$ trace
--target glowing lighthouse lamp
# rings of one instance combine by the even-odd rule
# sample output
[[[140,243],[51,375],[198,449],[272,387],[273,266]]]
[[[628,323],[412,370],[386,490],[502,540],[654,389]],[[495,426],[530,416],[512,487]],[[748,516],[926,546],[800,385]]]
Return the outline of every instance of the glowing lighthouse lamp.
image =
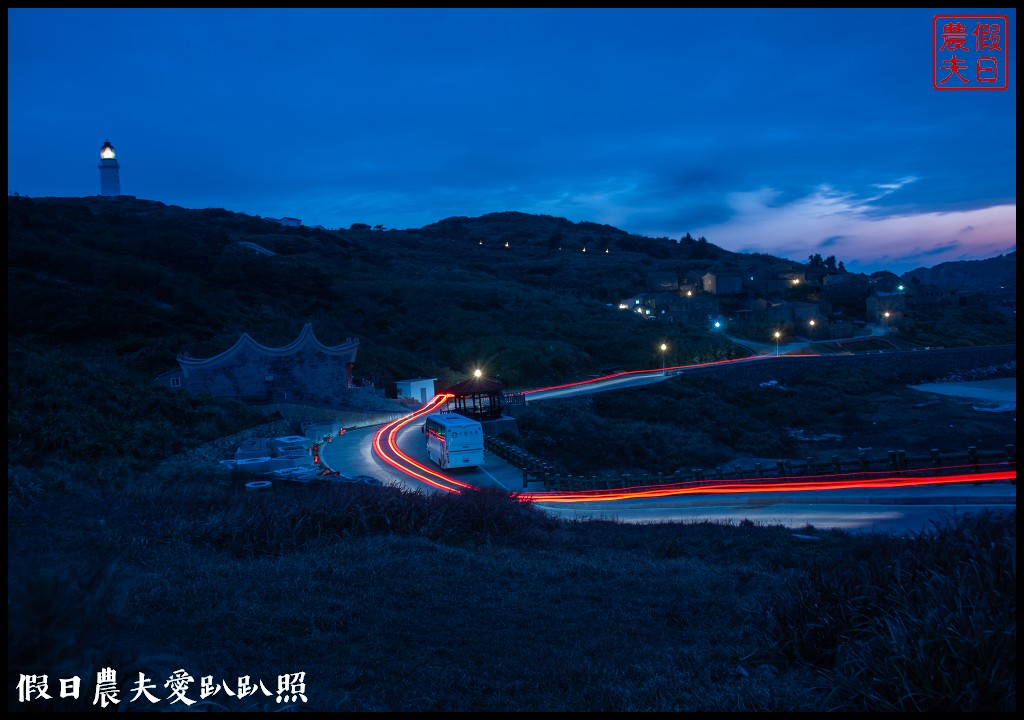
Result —
[[[121,195],[119,180],[119,165],[116,156],[115,150],[108,140],[103,145],[100,152],[100,163],[99,168],[100,172],[101,192],[101,196],[108,196],[115,197]]]

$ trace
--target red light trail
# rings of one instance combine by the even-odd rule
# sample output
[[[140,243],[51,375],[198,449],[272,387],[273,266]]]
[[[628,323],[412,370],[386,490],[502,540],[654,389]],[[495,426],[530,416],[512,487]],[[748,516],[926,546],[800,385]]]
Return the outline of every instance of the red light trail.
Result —
[[[552,503],[569,503],[660,498],[685,495],[797,492],[850,489],[877,489],[952,484],[968,484],[1016,479],[1015,471],[991,472],[940,476],[934,475],[912,478],[885,476],[869,479],[856,477],[864,473],[851,473],[847,476],[839,475],[833,481],[799,481],[773,482],[746,480],[706,484],[685,484],[659,485],[627,489],[535,492],[518,495],[522,500]],[[938,471],[944,468],[931,468]]]
[[[523,391],[523,396],[543,392],[583,386],[596,383],[604,382],[624,377],[631,377],[647,375],[656,376],[663,376],[666,372],[748,362],[769,359],[819,357],[815,354],[806,354],[802,355],[794,355],[770,356],[766,355],[685,365],[671,366],[664,369],[624,371],[600,377],[575,382]]]
[[[428,403],[417,411],[383,426],[375,434],[373,440],[374,451],[383,461],[405,474],[438,489],[459,494],[461,489],[476,490],[475,486],[465,483],[445,474],[432,469],[408,456],[398,448],[396,438],[398,432],[412,422],[432,412],[453,396],[449,394],[438,394]]]
[[[910,470],[839,473],[828,475],[805,476],[798,480],[783,480],[771,481],[755,478],[715,481],[695,481],[644,486],[624,489],[607,489],[543,491],[514,494],[518,500],[549,503],[599,502],[673,497],[681,495],[800,492],[851,489],[877,489],[1006,481],[1016,481],[1016,468],[1006,469],[1007,462],[988,465],[938,467]],[[454,493],[480,488],[433,469],[413,459],[398,448],[397,434],[411,423],[434,411],[453,396],[449,394],[439,394],[417,411],[383,426],[374,434],[373,451],[386,463],[404,474],[437,489]],[[525,395],[546,391],[582,386],[623,377],[647,374],[662,375],[663,370],[638,370],[621,372],[598,378],[525,391]],[[671,367],[666,370],[678,370],[762,359],[775,356],[756,357]],[[944,471],[953,473],[944,475],[936,474]]]

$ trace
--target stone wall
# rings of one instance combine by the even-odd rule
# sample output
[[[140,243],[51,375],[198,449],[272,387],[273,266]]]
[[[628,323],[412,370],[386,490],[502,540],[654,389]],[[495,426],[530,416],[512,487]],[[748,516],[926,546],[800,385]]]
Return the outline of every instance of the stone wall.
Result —
[[[233,458],[235,452],[243,441],[256,437],[286,437],[300,434],[300,425],[296,420],[287,418],[244,430],[229,436],[223,437],[199,447],[171,457],[166,462],[170,463],[181,462],[216,463],[222,460]]]
[[[350,388],[352,367],[359,343],[350,338],[340,345],[327,347],[314,337],[311,324],[306,323],[296,341],[282,347],[272,348],[261,345],[246,333],[229,349],[214,357],[203,359],[180,355],[178,361],[182,371],[182,385],[192,395],[208,394],[218,397],[231,397],[258,402],[283,402],[343,407],[366,400]]]
[[[207,393],[214,396],[303,402],[310,401],[326,404],[343,405],[350,395],[344,358],[338,358],[314,351],[305,351],[283,356],[266,355],[254,352],[238,352],[229,363],[207,367],[188,368],[185,383],[187,390],[194,395]]]
[[[376,402],[350,404],[343,407],[285,403],[258,404],[259,408],[269,414],[278,413],[283,417],[302,423],[340,421],[342,426],[350,428],[381,424],[409,412],[413,409],[383,398],[376,398]],[[385,417],[389,420],[378,420]]]

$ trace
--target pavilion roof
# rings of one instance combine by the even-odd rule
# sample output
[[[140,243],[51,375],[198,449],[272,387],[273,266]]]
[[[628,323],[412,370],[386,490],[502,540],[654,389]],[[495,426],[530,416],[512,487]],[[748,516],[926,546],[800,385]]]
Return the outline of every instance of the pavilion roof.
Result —
[[[504,389],[505,385],[500,382],[481,377],[474,377],[448,387],[445,392],[453,394],[457,396],[467,396],[479,394],[494,394],[499,393]]]

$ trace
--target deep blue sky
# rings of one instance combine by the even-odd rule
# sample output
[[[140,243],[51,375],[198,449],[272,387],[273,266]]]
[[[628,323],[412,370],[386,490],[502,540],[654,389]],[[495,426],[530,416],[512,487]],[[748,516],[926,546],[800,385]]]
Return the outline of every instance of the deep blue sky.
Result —
[[[951,260],[986,258],[1016,249],[1016,29],[1014,9],[864,10],[266,9],[8,9],[8,190],[31,196],[83,196],[99,194],[98,152],[108,138],[118,151],[122,193],[191,208],[215,207],[336,228],[359,222],[395,228],[420,227],[447,217],[514,210],[610,224],[640,235],[678,237],[688,232],[733,251],[764,252],[805,262],[809,254],[834,255],[852,271],[907,270]],[[1004,91],[940,91],[933,89],[933,16],[959,13],[1008,15],[1009,88]]]

